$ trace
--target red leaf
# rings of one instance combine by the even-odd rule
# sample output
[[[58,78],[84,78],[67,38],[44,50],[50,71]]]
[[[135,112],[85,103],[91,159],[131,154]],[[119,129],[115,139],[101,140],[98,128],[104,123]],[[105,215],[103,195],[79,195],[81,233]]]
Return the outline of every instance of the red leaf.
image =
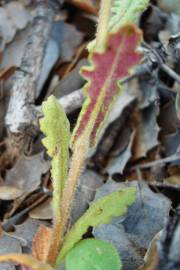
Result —
[[[73,145],[88,128],[90,131],[90,146],[94,146],[96,142],[97,133],[107,115],[110,110],[112,104],[116,97],[120,93],[120,88],[117,83],[121,79],[125,77],[129,74],[129,70],[141,60],[141,55],[135,51],[137,46],[141,40],[141,33],[134,25],[125,25],[117,32],[109,35],[107,49],[104,53],[94,52],[90,53],[89,59],[91,66],[82,69],[82,76],[89,81],[84,88],[84,93],[87,97],[81,112],[75,129],[73,133],[72,141]]]

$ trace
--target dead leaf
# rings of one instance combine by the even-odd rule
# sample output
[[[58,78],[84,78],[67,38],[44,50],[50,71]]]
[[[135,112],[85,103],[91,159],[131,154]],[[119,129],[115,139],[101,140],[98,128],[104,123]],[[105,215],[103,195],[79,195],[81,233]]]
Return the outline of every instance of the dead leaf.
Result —
[[[167,220],[169,213],[171,202],[165,197],[163,195],[152,192],[145,182],[137,182],[137,181],[121,183],[116,183],[112,181],[109,181],[98,190],[95,198],[98,199],[116,190],[129,186],[133,186],[137,188],[137,199],[135,203],[129,208],[127,215],[123,218],[116,218],[112,220],[111,224],[107,224],[99,226],[98,228],[94,228],[93,232],[94,236],[99,239],[107,241],[113,244],[117,249],[121,257],[122,262],[123,266],[123,270],[133,270],[143,264],[143,259],[146,251],[150,243],[153,238],[164,226]]]
[[[92,0],[68,0],[68,2],[76,6],[85,11],[89,13],[96,14],[97,14],[98,10],[98,5],[96,1]]]
[[[166,184],[176,185],[180,185],[180,175],[172,175],[172,176],[165,178],[163,183]]]
[[[1,255],[14,252],[20,253],[22,252],[21,247],[21,242],[16,239],[12,237],[4,235],[1,235],[0,238],[0,255]],[[15,268],[14,266],[7,263],[0,263],[0,270],[15,270]]]
[[[24,191],[16,187],[11,186],[7,185],[1,185],[0,188],[0,199],[3,200],[14,200],[18,198],[23,195]]]
[[[52,229],[47,227],[43,225],[41,225],[35,235],[34,240],[33,238],[32,249],[32,255],[39,260],[44,262],[46,259],[48,254],[47,254],[49,250],[49,246],[51,241]]]
[[[1,255],[0,258],[0,262],[7,261],[16,262],[16,263],[30,267],[30,269],[35,270],[55,270],[49,264],[41,262],[34,258],[33,256],[25,254],[12,253],[5,255]]]
[[[64,29],[63,34],[64,32],[64,38],[63,45],[61,49],[61,63],[66,62],[67,62],[71,61],[74,54],[75,54],[75,50],[81,43],[83,39],[83,34],[79,31],[77,30],[75,26],[71,25],[66,23],[65,25],[64,23]]]
[[[15,225],[15,232],[13,232],[13,234],[14,236],[19,238],[22,239],[23,243],[23,244],[30,253],[31,250],[32,242],[35,235],[39,227],[42,223],[42,221],[36,220],[29,218],[26,221],[20,225]],[[44,223],[45,225],[47,224],[45,223]]]
[[[80,76],[79,71],[81,67],[87,64],[87,60],[85,59],[81,59],[83,60],[80,60],[75,68],[64,78],[59,81],[55,87],[53,91],[53,96],[54,94],[56,98],[60,98],[71,93],[76,90],[81,88],[82,87],[84,83],[84,79]]]
[[[37,189],[39,186],[41,182],[41,178],[42,174],[44,174],[49,170],[50,166],[50,162],[45,160],[43,157],[42,153],[39,153],[39,154],[28,157],[22,155],[18,160],[13,168],[7,171],[6,177],[5,182],[6,180],[6,184],[11,185],[18,188],[22,190],[27,194],[28,194]]]
[[[132,147],[135,135],[135,132],[132,132],[130,138],[129,137],[129,142],[126,148],[121,152],[119,156],[110,160],[110,162],[107,167],[107,172],[111,175],[115,174],[116,173],[120,173],[122,174],[125,167],[130,159],[132,155]]]
[[[148,252],[147,250],[144,260],[145,260],[145,263],[139,268],[136,270],[156,270],[156,268],[158,261],[158,255],[157,242],[159,241],[162,234],[162,231],[160,231],[160,232],[156,234],[154,238],[152,240],[148,248]]]
[[[0,35],[2,40],[0,46],[1,49],[4,49],[5,45],[11,41],[14,37],[17,31],[22,29],[26,27],[27,23],[31,21],[32,17],[30,13],[26,10],[22,4],[16,1],[7,4],[2,7],[0,7],[0,19],[1,31]]]
[[[148,152],[149,151],[159,144],[158,140],[158,136],[160,128],[159,127],[157,123],[157,117],[159,110],[159,108],[155,105],[151,105],[143,110],[139,111],[136,116],[136,122],[135,124],[136,132],[133,149],[133,159],[138,159],[142,157],[145,157]]]
[[[16,69],[16,66],[11,66],[11,67],[4,69],[0,70],[0,80],[6,81],[4,80],[6,80],[11,76],[13,75]]]
[[[158,119],[158,123],[161,129],[161,133],[164,135],[176,132],[177,128],[180,128],[180,121],[177,116],[175,107],[175,103],[174,100],[171,100],[163,106],[160,111],[160,113]]]
[[[103,177],[92,171],[87,169],[82,174],[80,178],[80,180],[76,190],[75,196],[71,212],[71,224],[74,224],[75,221],[84,214],[88,207],[90,202],[94,199],[95,193],[97,189],[98,188],[102,185],[104,181],[104,177]]]
[[[47,199],[46,201],[39,205],[31,211],[30,210],[29,216],[34,219],[46,220],[54,218],[53,217],[52,207],[51,205],[52,199],[48,198],[50,199]]]
[[[164,137],[163,141],[164,149],[165,156],[169,156],[174,154],[176,153],[178,148],[180,145],[180,128],[178,128],[176,132],[171,134],[169,134],[165,136]]]
[[[157,2],[160,7],[161,8],[167,12],[174,12],[180,15],[180,9],[179,0],[158,0]]]

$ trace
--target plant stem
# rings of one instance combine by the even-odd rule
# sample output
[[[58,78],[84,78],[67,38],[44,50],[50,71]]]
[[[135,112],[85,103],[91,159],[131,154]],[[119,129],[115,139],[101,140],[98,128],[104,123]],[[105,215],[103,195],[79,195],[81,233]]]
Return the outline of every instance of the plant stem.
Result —
[[[64,238],[64,235],[69,218],[72,204],[76,187],[85,159],[86,159],[89,147],[87,137],[85,133],[84,135],[79,142],[74,147],[74,152],[72,158],[71,165],[66,183],[64,188],[63,195],[61,203],[60,215],[61,219],[59,223],[55,224],[53,230],[52,241],[50,245],[49,252],[47,259],[47,262],[51,264],[52,265],[54,265],[57,256],[62,246]]]
[[[105,50],[106,48],[107,39],[108,35],[108,26],[110,14],[111,8],[112,0],[101,0],[100,10],[99,15],[99,21],[97,29],[96,39],[96,43],[95,50],[100,52]]]
[[[86,130],[77,141],[74,146],[74,150],[73,154],[70,168],[67,180],[64,187],[63,194],[61,202],[60,215],[60,220],[54,224],[53,228],[51,241],[49,250],[46,261],[53,266],[63,244],[64,236],[70,215],[71,210],[71,206],[73,201],[76,188],[84,163],[88,153],[89,147],[90,135],[96,119],[99,110],[95,110],[89,126],[86,126]],[[96,51],[104,51],[106,48],[106,43],[108,35],[108,26],[109,18],[111,7],[112,0],[102,0],[100,10],[99,17],[99,21],[97,29],[97,40],[95,48]]]

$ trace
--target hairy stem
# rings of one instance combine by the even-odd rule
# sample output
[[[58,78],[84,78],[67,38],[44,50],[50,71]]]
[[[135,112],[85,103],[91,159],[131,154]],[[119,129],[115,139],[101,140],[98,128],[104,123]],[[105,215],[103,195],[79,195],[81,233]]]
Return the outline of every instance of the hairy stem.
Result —
[[[60,219],[54,224],[53,228],[51,241],[49,251],[47,256],[47,260],[46,260],[49,264],[54,265],[58,254],[63,244],[64,236],[69,219],[71,210],[72,203],[73,201],[76,188],[82,168],[86,159],[89,148],[90,135],[94,125],[97,116],[98,110],[94,110],[94,112],[91,119],[90,123],[86,128],[86,130],[77,141],[74,146],[74,150],[73,154],[70,168],[67,180],[64,187],[63,194],[61,202],[60,215]],[[108,25],[110,12],[111,8],[112,0],[102,0],[100,10],[98,27],[97,28],[97,42],[95,48],[96,51],[104,51],[106,48],[106,43],[108,35]]]
[[[112,2],[112,0],[101,0],[101,3],[99,15],[99,21],[97,29],[96,39],[96,43],[95,50],[98,51],[104,51],[106,48],[107,39],[108,35],[108,26],[110,14]]]
[[[54,265],[57,256],[62,246],[64,238],[64,233],[65,233],[69,218],[74,195],[79,178],[85,159],[86,159],[89,147],[88,143],[87,136],[83,136],[79,144],[78,142],[74,147],[74,152],[72,158],[71,165],[66,183],[64,188],[63,195],[61,203],[60,216],[60,222],[54,224],[52,239],[49,250],[49,253],[46,261],[52,265]]]

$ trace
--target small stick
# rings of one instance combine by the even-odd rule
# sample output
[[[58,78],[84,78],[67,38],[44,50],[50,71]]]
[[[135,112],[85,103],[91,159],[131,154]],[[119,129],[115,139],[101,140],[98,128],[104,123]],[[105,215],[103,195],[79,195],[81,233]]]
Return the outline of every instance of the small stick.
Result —
[[[134,166],[130,169],[133,170],[141,169],[145,169],[161,164],[159,165],[166,163],[179,160],[180,159],[180,155],[178,153],[176,154],[175,154],[163,159],[161,159],[154,161],[139,165]]]

